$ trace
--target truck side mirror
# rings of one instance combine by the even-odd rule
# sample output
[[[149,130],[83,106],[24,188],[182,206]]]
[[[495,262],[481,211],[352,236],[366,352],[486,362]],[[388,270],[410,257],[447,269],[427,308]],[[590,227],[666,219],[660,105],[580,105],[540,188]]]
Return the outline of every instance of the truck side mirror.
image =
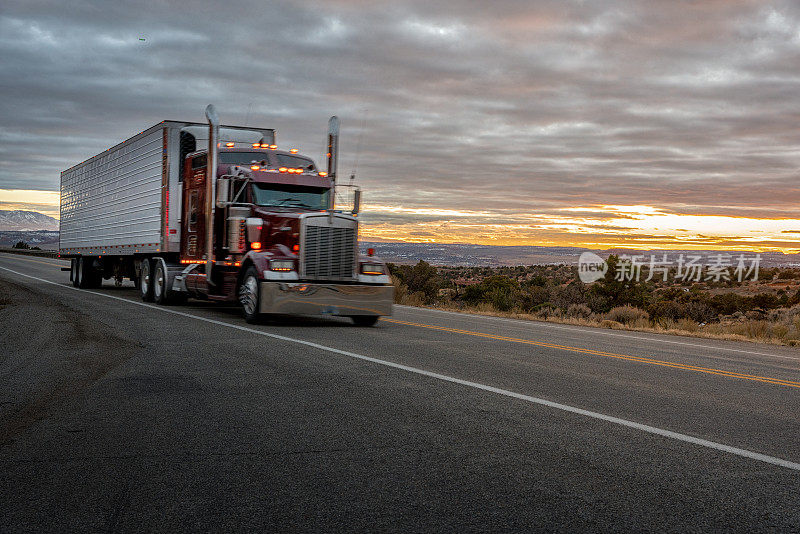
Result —
[[[352,211],[353,214],[356,215],[358,214],[360,210],[361,196],[361,190],[357,188],[354,192],[353,210]]]

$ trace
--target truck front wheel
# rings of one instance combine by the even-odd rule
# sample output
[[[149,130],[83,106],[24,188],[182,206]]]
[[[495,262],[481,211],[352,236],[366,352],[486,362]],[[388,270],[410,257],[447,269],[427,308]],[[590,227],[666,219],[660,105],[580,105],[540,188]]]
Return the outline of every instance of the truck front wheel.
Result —
[[[246,271],[238,291],[239,300],[242,305],[245,319],[248,323],[258,323],[261,317],[259,312],[260,304],[260,297],[258,273],[254,266],[250,266]]]

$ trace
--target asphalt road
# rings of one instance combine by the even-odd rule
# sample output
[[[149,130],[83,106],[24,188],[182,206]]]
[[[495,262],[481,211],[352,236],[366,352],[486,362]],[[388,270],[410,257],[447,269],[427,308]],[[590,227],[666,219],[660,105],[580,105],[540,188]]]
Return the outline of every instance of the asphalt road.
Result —
[[[489,318],[403,307],[373,328],[355,327],[340,319],[301,319],[255,326],[245,324],[236,308],[193,301],[182,307],[143,305],[132,286],[86,291],[72,288],[59,260],[0,255],[0,531],[389,531],[743,531],[800,531],[800,350],[787,348]]]

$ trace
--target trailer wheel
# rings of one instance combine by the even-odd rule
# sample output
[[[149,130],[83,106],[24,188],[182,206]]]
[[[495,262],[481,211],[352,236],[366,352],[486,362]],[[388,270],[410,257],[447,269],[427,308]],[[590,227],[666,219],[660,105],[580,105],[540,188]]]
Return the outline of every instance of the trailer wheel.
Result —
[[[143,301],[150,302],[153,300],[152,268],[152,263],[150,259],[143,259],[140,265],[139,286],[141,297]]]
[[[258,273],[254,266],[250,266],[245,273],[238,291],[239,300],[242,305],[245,319],[248,323],[258,323],[262,317],[259,312],[260,302],[260,297]]]
[[[375,325],[379,319],[379,316],[351,316],[351,319],[356,326],[361,326],[370,327]]]
[[[71,258],[71,267],[70,278],[73,286],[77,288],[79,287],[78,266],[78,258]]]
[[[91,266],[92,260],[82,256],[76,260],[77,265],[76,269],[75,282],[76,287],[83,289],[90,289],[95,287],[95,283],[96,275],[93,268]]]

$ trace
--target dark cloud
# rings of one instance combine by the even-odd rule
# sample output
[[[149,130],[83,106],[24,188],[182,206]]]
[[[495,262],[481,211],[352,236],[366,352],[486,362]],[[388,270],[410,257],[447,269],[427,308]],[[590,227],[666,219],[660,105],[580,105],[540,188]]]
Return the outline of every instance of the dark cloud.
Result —
[[[613,205],[655,205],[666,213],[785,218],[800,218],[798,123],[800,119],[800,6],[793,1],[599,2],[377,2],[355,1],[283,2],[171,2],[107,3],[7,1],[0,10],[0,188],[57,190],[60,171],[162,119],[202,121],[205,104],[215,102],[224,121],[277,128],[280,144],[297,146],[313,156],[322,155],[326,117],[336,113],[343,120],[342,171],[349,174],[355,164],[369,203],[382,206],[485,212],[482,218],[534,226],[561,208]],[[384,213],[366,219],[375,223],[452,221],[448,216]],[[602,212],[573,215],[602,221]]]

